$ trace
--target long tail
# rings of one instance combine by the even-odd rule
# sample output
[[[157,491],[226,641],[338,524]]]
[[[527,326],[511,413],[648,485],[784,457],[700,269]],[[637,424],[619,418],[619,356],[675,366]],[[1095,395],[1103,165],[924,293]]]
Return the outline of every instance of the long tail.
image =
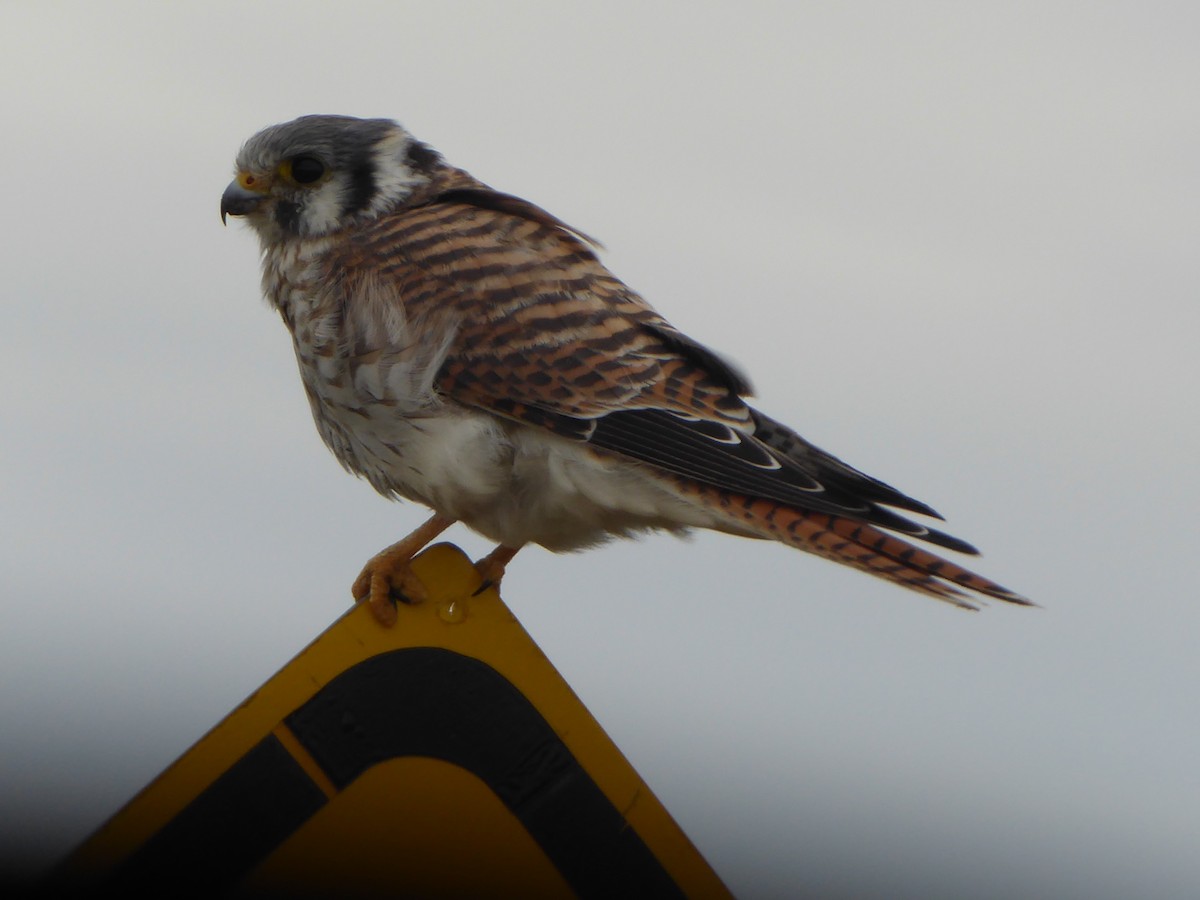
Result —
[[[872,526],[842,517],[802,510],[772,501],[729,494],[707,485],[689,482],[685,493],[712,509],[719,509],[736,529],[776,540],[965,609],[978,610],[979,595],[1025,606],[1036,605],[1025,597],[950,561]]]
[[[775,513],[773,535],[784,542],[956,605],[973,610],[978,608],[969,592],[1021,605],[1035,605],[1024,596],[937,555],[870,526],[839,517],[784,508]]]

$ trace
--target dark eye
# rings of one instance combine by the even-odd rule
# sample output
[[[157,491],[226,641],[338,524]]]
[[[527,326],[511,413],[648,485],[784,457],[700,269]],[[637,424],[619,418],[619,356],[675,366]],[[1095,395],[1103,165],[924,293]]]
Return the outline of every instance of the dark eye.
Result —
[[[317,158],[310,156],[298,156],[291,161],[291,175],[296,182],[302,184],[310,184],[321,178],[325,172],[325,165]]]

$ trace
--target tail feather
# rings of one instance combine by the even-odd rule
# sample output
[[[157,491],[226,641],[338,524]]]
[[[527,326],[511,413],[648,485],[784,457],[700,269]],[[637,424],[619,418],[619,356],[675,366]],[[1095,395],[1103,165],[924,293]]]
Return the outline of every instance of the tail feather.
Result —
[[[808,511],[766,500],[728,493],[711,486],[679,478],[675,484],[693,499],[712,509],[719,509],[733,529],[773,539],[965,609],[976,610],[982,596],[1020,605],[1035,605],[1025,597],[946,559],[868,524],[838,516]]]
[[[906,577],[926,587],[931,583],[943,591],[949,590],[956,598],[971,597],[965,591],[1020,605],[1035,605],[1025,597],[997,583],[933,553],[865,524],[838,517],[791,510],[796,519],[805,523],[802,530],[810,532],[829,532],[844,540],[842,551],[869,559],[882,569],[901,566]],[[972,602],[960,600],[955,605],[973,606]],[[881,577],[890,577],[879,570]]]

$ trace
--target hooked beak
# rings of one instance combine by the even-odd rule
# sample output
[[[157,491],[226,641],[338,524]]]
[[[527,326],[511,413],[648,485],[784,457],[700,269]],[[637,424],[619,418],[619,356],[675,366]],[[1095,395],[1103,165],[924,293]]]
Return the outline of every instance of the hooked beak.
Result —
[[[222,223],[226,224],[227,215],[242,216],[250,214],[267,198],[267,194],[245,189],[236,178],[228,186],[222,194],[220,210]]]

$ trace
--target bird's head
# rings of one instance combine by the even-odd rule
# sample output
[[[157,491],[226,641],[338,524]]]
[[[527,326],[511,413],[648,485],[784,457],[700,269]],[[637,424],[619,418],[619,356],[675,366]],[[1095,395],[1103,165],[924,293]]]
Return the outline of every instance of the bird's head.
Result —
[[[266,128],[247,140],[236,158],[236,176],[221,197],[221,220],[230,215],[245,217],[265,246],[291,238],[321,236],[395,209],[429,180],[441,161],[437,153],[414,138],[394,121],[329,115],[311,115]]]

